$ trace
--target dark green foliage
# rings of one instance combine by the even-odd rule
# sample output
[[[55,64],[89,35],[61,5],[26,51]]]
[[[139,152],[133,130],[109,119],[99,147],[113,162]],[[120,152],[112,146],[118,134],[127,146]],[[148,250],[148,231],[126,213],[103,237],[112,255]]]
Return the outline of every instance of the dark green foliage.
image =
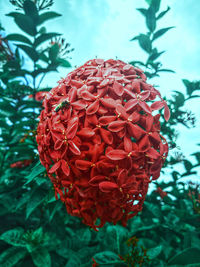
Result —
[[[71,67],[66,55],[70,52],[69,45],[55,32],[49,32],[42,24],[49,20],[59,18],[60,14],[45,9],[52,6],[53,0],[10,0],[12,4],[20,10],[8,14],[24,33],[12,33],[0,39],[0,123],[1,127],[0,146],[0,260],[0,266],[7,267],[17,266],[22,267],[28,266],[57,267],[64,266],[68,267],[79,266],[83,267],[98,266],[158,266],[200,266],[200,229],[199,225],[200,221],[199,187],[193,184],[187,185],[180,179],[197,173],[197,169],[200,165],[200,151],[192,153],[194,161],[184,158],[183,154],[176,144],[177,132],[177,124],[188,128],[195,127],[195,117],[191,112],[186,110],[185,105],[191,98],[199,97],[200,81],[183,80],[187,92],[175,91],[171,99],[167,100],[172,114],[168,123],[162,123],[162,133],[166,137],[170,147],[170,154],[163,170],[171,179],[165,182],[154,182],[155,186],[161,189],[154,191],[146,197],[143,210],[140,214],[129,221],[127,227],[116,225],[107,224],[97,232],[84,225],[79,218],[69,216],[63,204],[55,199],[54,190],[44,168],[39,161],[35,139],[37,123],[37,118],[41,109],[41,103],[35,100],[36,94],[40,91],[48,91],[52,88],[41,87],[41,83],[50,71],[57,71],[58,67]],[[160,12],[160,0],[146,0],[149,5],[148,9],[143,8],[137,9],[145,18],[148,32],[139,34],[131,40],[138,40],[141,48],[146,52],[148,57],[146,62],[134,61],[130,63],[145,69],[148,78],[153,78],[163,71],[172,71],[163,69],[158,59],[165,51],[159,52],[153,43],[173,27],[157,29],[157,21],[167,14],[170,8]],[[181,164],[184,170],[179,172],[174,169],[177,163]],[[68,103],[63,102],[57,109],[61,108]],[[24,59],[29,60],[28,66],[24,64]],[[16,162],[20,162],[17,168]]]

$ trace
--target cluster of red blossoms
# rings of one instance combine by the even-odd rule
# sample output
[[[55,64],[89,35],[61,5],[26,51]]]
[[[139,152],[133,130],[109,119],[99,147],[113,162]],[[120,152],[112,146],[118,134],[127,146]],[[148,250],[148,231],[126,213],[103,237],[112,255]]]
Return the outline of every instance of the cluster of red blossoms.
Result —
[[[11,164],[10,163],[10,168],[22,168],[28,166],[32,163],[32,160],[21,160],[23,161],[18,161]]]
[[[107,222],[112,222],[116,224],[119,220],[125,227],[128,219],[134,216],[141,210],[148,188],[149,183],[159,177],[160,171],[168,152],[168,146],[166,140],[160,133],[160,114],[153,116],[152,111],[164,108],[164,117],[168,121],[170,113],[166,103],[162,98],[158,90],[146,83],[146,77],[141,70],[119,60],[109,60],[95,59],[87,62],[82,66],[73,71],[60,81],[58,86],[52,89],[46,96],[43,102],[44,109],[41,113],[36,137],[41,163],[46,167],[48,175],[54,185],[56,197],[63,201],[69,214],[83,218],[83,222],[96,230]],[[159,101],[153,101],[158,97]]]

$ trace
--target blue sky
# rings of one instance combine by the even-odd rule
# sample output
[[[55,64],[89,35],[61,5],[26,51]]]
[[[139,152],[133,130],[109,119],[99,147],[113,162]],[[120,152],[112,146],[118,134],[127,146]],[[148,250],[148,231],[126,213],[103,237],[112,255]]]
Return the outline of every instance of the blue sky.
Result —
[[[86,61],[95,57],[106,59],[113,58],[118,58],[126,62],[133,60],[139,60],[144,61],[146,58],[145,52],[140,49],[137,43],[128,41],[134,36],[146,31],[145,23],[143,17],[135,8],[147,7],[145,0],[138,1],[134,0],[56,0],[53,9],[64,16],[46,23],[47,28],[51,31],[57,31],[63,34],[66,39],[75,50],[71,55],[71,63],[73,67],[82,65]],[[150,83],[159,85],[161,94],[170,98],[174,90],[185,92],[181,79],[200,80],[200,1],[196,0],[186,0],[182,1],[172,0],[162,0],[161,11],[170,5],[171,10],[158,24],[158,29],[171,26],[176,26],[155,43],[159,51],[166,50],[166,53],[160,57],[164,67],[176,70],[176,74],[167,73],[163,73],[160,78],[151,79]],[[196,152],[198,148],[195,144],[200,143],[200,122],[199,118],[200,110],[198,103],[200,99],[194,99],[187,103],[186,108],[192,110],[197,116],[197,127],[189,130],[181,126],[178,129],[180,133],[180,137],[177,142],[184,152],[187,158],[191,153]],[[0,15],[2,23],[8,33],[19,31],[12,20],[4,15],[12,10],[12,5],[6,0],[0,0]],[[70,69],[60,69],[59,74],[52,74],[49,79],[44,82],[44,85],[55,86],[57,81],[62,77],[66,76]]]

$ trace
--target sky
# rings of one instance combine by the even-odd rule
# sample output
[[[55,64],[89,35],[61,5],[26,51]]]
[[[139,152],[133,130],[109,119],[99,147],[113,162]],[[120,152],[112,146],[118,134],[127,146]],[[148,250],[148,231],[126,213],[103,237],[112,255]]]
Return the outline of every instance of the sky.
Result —
[[[58,74],[52,74],[43,84],[54,87],[61,77],[65,77],[72,69],[83,64],[88,60],[96,57],[106,59],[112,58],[116,59],[116,57],[126,62],[137,60],[145,61],[146,57],[145,52],[140,49],[137,42],[130,42],[130,39],[138,34],[146,32],[144,17],[135,8],[143,8],[147,7],[147,3],[143,0],[138,1],[134,0],[55,0],[52,9],[63,16],[45,23],[48,30],[62,33],[65,38],[75,50],[71,54],[70,62],[74,68],[69,69],[60,69]],[[176,26],[155,42],[155,44],[159,51],[167,50],[160,58],[164,68],[169,68],[175,70],[176,74],[168,73],[164,73],[158,78],[152,79],[149,83],[159,85],[159,89],[162,95],[169,98],[173,95],[173,89],[185,93],[185,88],[181,80],[183,79],[194,80],[200,80],[200,0],[186,0],[182,1],[172,0],[162,0],[161,10],[165,10],[169,5],[171,9],[165,17],[159,21],[157,29],[173,26]],[[196,114],[197,120],[197,127],[189,130],[181,126],[177,129],[181,134],[177,140],[177,145],[181,147],[186,157],[198,150],[197,143],[200,143],[199,133],[200,131],[200,109],[199,104],[200,98],[189,100],[185,108],[192,111]],[[10,17],[4,15],[14,10],[8,0],[0,0],[0,16],[2,24],[8,33],[20,32]],[[200,175],[198,173],[198,180]]]

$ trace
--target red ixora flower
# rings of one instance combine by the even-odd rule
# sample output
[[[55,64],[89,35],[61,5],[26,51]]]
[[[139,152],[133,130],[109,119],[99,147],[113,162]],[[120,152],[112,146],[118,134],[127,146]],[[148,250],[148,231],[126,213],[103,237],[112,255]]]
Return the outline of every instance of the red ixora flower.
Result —
[[[146,82],[146,78],[143,71],[119,60],[111,60],[93,59],[73,71],[60,81],[57,87],[53,88],[45,97],[36,136],[41,163],[46,167],[48,175],[54,185],[56,198],[60,197],[66,206],[67,212],[74,216],[82,218],[84,223],[96,230],[107,222],[112,222],[116,224],[119,220],[125,227],[128,219],[136,215],[142,208],[148,189],[149,183],[159,177],[162,166],[168,153],[168,146],[166,140],[160,133],[160,114],[154,114],[154,111],[164,108],[164,116],[167,121],[171,115],[166,103],[162,98],[158,90]]]
[[[24,160],[15,162],[11,164],[10,163],[10,168],[22,168],[28,166],[32,163],[32,160],[30,159],[28,160]]]

